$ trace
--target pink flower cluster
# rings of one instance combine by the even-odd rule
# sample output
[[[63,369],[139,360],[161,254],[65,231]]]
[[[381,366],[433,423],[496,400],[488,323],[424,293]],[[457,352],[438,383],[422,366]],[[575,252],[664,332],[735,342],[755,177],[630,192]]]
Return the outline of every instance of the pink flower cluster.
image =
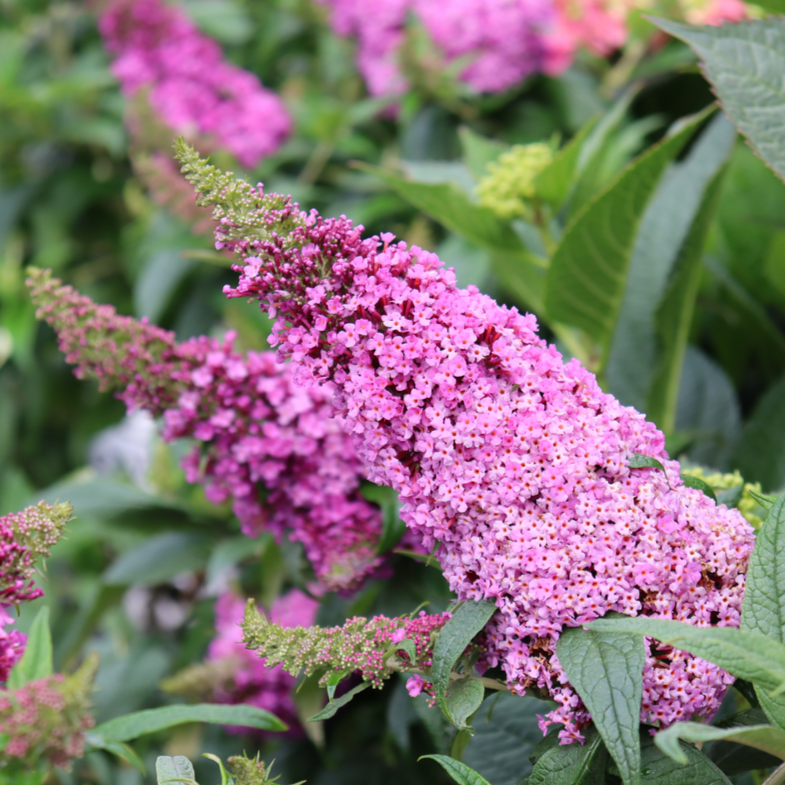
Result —
[[[7,742],[0,753],[0,767],[8,766],[10,759],[23,759],[30,769],[42,757],[54,766],[67,767],[73,759],[84,757],[85,733],[95,726],[89,711],[93,680],[98,666],[97,658],[93,656],[86,659],[77,672],[69,676],[59,674],[29,682],[17,690],[0,690],[0,733],[7,735]]]
[[[293,691],[296,679],[277,666],[270,666],[254,652],[247,649],[243,643],[242,625],[245,609],[245,601],[229,591],[220,597],[215,605],[216,621],[216,636],[210,643],[206,659],[208,663],[232,662],[230,686],[220,690],[212,697],[222,703],[244,703],[256,706],[270,712],[281,719],[291,727],[299,724],[293,698]],[[273,601],[269,616],[272,622],[287,628],[302,626],[308,627],[314,623],[319,602],[294,589]]]
[[[450,0],[444,3],[433,0],[376,0],[370,13],[366,0],[318,0],[331,8],[331,25],[338,35],[356,37],[358,41],[358,67],[372,95],[398,95],[406,89],[406,82],[401,73],[400,58],[408,15],[413,13],[439,48],[447,63],[466,57],[471,61],[461,72],[461,79],[475,90],[493,92],[504,90],[518,83],[531,73],[542,68],[544,51],[541,33],[552,17],[551,0]]]
[[[406,90],[406,81],[401,72],[401,58],[406,32],[407,17],[412,14],[440,50],[446,64],[463,59],[470,61],[459,74],[462,80],[477,92],[499,92],[515,86],[532,73],[541,71],[554,76],[571,66],[578,49],[585,48],[596,55],[605,56],[624,45],[627,37],[627,17],[638,3],[634,0],[374,0],[371,12],[368,0],[318,0],[331,8],[331,26],[339,35],[356,37],[358,44],[357,64],[372,96],[397,95]],[[739,0],[688,0],[684,14],[689,22],[719,24],[724,21],[737,21],[745,15],[745,4]]]
[[[4,628],[14,622],[7,612],[6,608],[43,596],[43,589],[34,585],[34,576],[38,559],[49,555],[52,546],[60,539],[65,525],[72,515],[72,507],[67,504],[52,505],[42,501],[37,505],[28,507],[21,512],[0,516],[0,682],[7,681],[10,671],[23,655],[27,637],[16,630],[9,631]]]
[[[291,131],[291,120],[280,98],[262,85],[256,76],[226,61],[218,44],[201,33],[181,9],[162,0],[113,0],[102,15],[99,26],[107,48],[114,57],[112,72],[120,80],[124,95],[131,96],[142,90],[149,90],[149,101],[152,108],[170,128],[189,137],[210,137],[218,146],[228,149],[243,166],[252,167],[277,150]]]
[[[363,617],[351,617],[342,626],[330,627],[290,628],[282,624],[271,623],[248,601],[243,624],[243,641],[269,664],[281,664],[285,671],[294,675],[303,673],[308,676],[319,674],[319,685],[326,686],[335,675],[344,680],[353,671],[378,689],[397,670],[407,672],[429,669],[433,663],[434,634],[440,630],[450,618],[450,613],[426,614],[424,610],[412,618],[376,616],[369,620]],[[421,691],[424,685],[430,692],[430,686],[416,677],[409,686],[410,692]],[[410,644],[396,651],[396,647],[405,640]],[[398,661],[393,663],[390,654],[396,654]]]
[[[207,497],[216,504],[232,498],[233,509],[247,536],[257,536],[264,528],[301,543],[321,585],[332,590],[350,589],[382,564],[376,552],[382,529],[381,512],[359,494],[364,472],[351,442],[333,418],[330,391],[321,387],[303,389],[293,384],[290,366],[277,365],[273,352],[240,354],[232,349],[233,334],[228,332],[223,341],[202,336],[177,344],[173,334],[140,320],[118,315],[113,307],[96,303],[41,271],[34,271],[28,281],[40,316],[57,329],[60,347],[78,377],[97,378],[103,389],[115,388],[129,409],[142,408],[164,417],[164,439],[193,438],[198,443],[183,462],[188,482],[204,484]]]
[[[538,336],[536,318],[502,306],[473,287],[457,289],[454,272],[429,251],[394,242],[391,234],[368,238],[346,218],[324,219],[245,185],[232,204],[221,203],[221,192],[204,192],[203,202],[217,204],[218,240],[242,257],[238,287],[225,289],[228,296],[256,297],[278,315],[275,334],[280,356],[293,358],[299,382],[335,384],[334,404],[375,482],[392,486],[400,495],[402,519],[423,537],[426,548],[435,543],[446,578],[460,599],[492,598],[500,609],[488,626],[487,664],[503,666],[511,690],[522,695],[531,685],[548,691],[560,705],[543,723],[563,722],[562,740],[578,740],[590,717],[559,666],[554,647],[563,628],[580,625],[612,611],[677,619],[700,625],[738,625],[753,530],[740,514],[683,485],[677,463],[667,459],[663,435],[640,414],[603,392],[592,375],[575,360],[567,362]],[[646,658],[642,720],[665,726],[677,720],[714,714],[732,678],[712,664],[651,645]],[[658,458],[667,470],[631,469],[628,461],[634,452]],[[200,182],[199,167],[190,164],[191,179]]]

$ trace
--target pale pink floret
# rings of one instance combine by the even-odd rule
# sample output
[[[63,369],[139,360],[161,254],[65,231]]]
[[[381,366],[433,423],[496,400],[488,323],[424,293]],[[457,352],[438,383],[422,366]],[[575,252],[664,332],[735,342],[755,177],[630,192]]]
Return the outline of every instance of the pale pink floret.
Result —
[[[578,740],[590,717],[565,677],[554,652],[561,631],[612,612],[680,619],[697,625],[738,625],[747,564],[754,532],[741,515],[682,485],[677,462],[668,460],[661,431],[599,388],[595,377],[574,360],[565,363],[557,350],[538,337],[536,318],[499,305],[473,287],[457,289],[454,273],[429,251],[393,241],[391,234],[367,239],[345,218],[324,220],[315,213],[297,213],[301,225],[288,236],[244,236],[241,226],[221,238],[242,257],[254,257],[253,265],[235,265],[241,279],[229,296],[256,296],[278,315],[275,334],[281,356],[292,357],[302,384],[333,382],[336,408],[374,482],[391,485],[400,495],[402,519],[437,550],[446,578],[460,599],[492,598],[500,609],[487,627],[487,665],[503,667],[511,690],[523,694],[530,685],[547,690],[560,705],[542,723],[563,722],[562,741]],[[713,716],[732,678],[717,667],[668,648],[648,646],[641,719],[663,727],[683,718]],[[632,452],[659,458],[667,471],[628,468]],[[287,207],[268,217],[271,222],[288,213]],[[261,203],[250,193],[249,206]]]
[[[280,98],[262,85],[256,76],[226,61],[217,43],[201,33],[179,8],[162,0],[113,0],[100,18],[100,29],[107,48],[114,57],[112,72],[119,79],[124,95],[131,96],[142,90],[149,90],[149,103],[167,125],[180,134],[207,136],[232,153],[242,165],[252,167],[279,148],[290,132],[291,120]]]

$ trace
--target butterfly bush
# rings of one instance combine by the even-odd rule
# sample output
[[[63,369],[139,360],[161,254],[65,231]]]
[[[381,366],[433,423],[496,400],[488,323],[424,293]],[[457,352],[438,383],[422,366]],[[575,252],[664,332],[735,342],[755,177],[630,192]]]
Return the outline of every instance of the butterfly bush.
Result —
[[[112,0],[100,18],[99,27],[107,49],[114,58],[112,73],[120,81],[123,93],[130,97],[147,90],[151,107],[167,125],[179,133],[206,137],[232,153],[243,166],[252,167],[277,150],[291,131],[291,120],[281,99],[263,86],[255,75],[226,61],[218,44],[200,32],[190,19],[177,7],[162,0]]]
[[[27,637],[18,631],[4,629],[14,622],[6,609],[43,596],[44,591],[33,583],[38,559],[48,557],[52,547],[60,538],[73,510],[69,504],[52,505],[42,501],[19,512],[0,516],[0,629],[0,682],[7,681],[10,671],[23,655]]]
[[[53,765],[67,768],[72,760],[83,757],[85,746],[85,733],[95,726],[90,712],[93,683],[98,666],[97,655],[87,658],[73,675],[57,674],[29,682],[16,690],[0,689],[0,733],[7,734],[8,739],[0,753],[0,767],[5,768],[20,759],[28,764],[43,758]]]
[[[230,499],[244,533],[253,538],[265,529],[302,543],[320,583],[328,589],[351,589],[382,564],[376,552],[382,529],[381,512],[359,493],[364,473],[351,441],[334,419],[330,391],[319,387],[305,389],[294,384],[290,367],[277,364],[273,352],[238,353],[233,347],[234,334],[230,332],[221,340],[202,336],[178,344],[173,333],[132,317],[118,315],[112,306],[98,304],[52,278],[48,271],[32,271],[28,282],[39,315],[56,329],[60,347],[79,378],[96,378],[102,390],[113,389],[130,410],[140,408],[163,418],[163,439],[194,438],[197,446],[182,460],[188,482],[204,484],[207,499],[217,504]]]
[[[461,600],[493,599],[499,609],[488,625],[485,665],[503,667],[509,690],[522,695],[532,686],[548,692],[559,705],[541,724],[563,723],[562,742],[580,740],[590,717],[559,663],[555,646],[564,627],[578,626],[611,612],[677,619],[698,625],[738,625],[748,558],[754,542],[753,529],[739,513],[682,484],[678,463],[667,458],[663,434],[641,414],[602,391],[593,375],[575,359],[565,362],[557,350],[538,336],[536,317],[499,304],[473,287],[458,289],[454,274],[431,252],[399,242],[389,233],[367,238],[345,217],[327,219],[210,167],[181,142],[179,152],[186,173],[218,221],[217,242],[238,254],[238,286],[224,289],[228,297],[256,297],[276,318],[273,340],[281,357],[291,357],[300,383],[333,383],[334,404],[375,482],[391,486],[399,493],[402,519],[436,550],[449,585]],[[644,673],[642,720],[662,727],[681,719],[713,716],[732,678],[714,665],[649,640]],[[659,459],[665,470],[629,467],[633,452]]]
[[[625,44],[628,35],[627,22],[630,12],[635,9],[651,10],[651,3],[632,0],[372,0],[318,0],[329,8],[331,28],[341,36],[357,38],[357,65],[372,95],[399,95],[408,85],[402,71],[408,17],[416,19],[439,50],[446,64],[468,60],[460,72],[460,79],[476,92],[499,92],[515,86],[535,71],[557,76],[571,65],[579,49],[584,48],[597,56],[607,56]],[[689,22],[700,24],[719,24],[725,21],[737,21],[745,16],[745,4],[739,0],[685,0],[679,11]]]

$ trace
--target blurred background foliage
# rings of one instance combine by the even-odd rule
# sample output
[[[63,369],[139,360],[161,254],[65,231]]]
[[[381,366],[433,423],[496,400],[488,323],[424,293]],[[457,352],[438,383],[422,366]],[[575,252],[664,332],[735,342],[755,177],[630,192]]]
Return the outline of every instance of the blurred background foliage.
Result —
[[[294,133],[281,150],[247,175],[327,215],[346,214],[372,232],[388,231],[436,252],[457,270],[459,281],[538,314],[545,335],[598,372],[606,390],[651,415],[666,432],[672,453],[713,469],[734,470],[773,493],[785,484],[785,187],[721,119],[710,119],[670,162],[637,231],[609,333],[566,322],[561,297],[576,280],[564,258],[553,262],[547,276],[565,273],[564,286],[539,280],[565,227],[635,156],[662,139],[672,122],[705,109],[714,100],[687,47],[673,40],[633,65],[583,56],[560,78],[537,76],[516,89],[489,97],[469,96],[449,82],[417,81],[396,110],[385,100],[368,98],[355,67],[353,45],[328,31],[325,10],[305,0],[188,0],[184,6],[203,30],[220,42],[230,60],[253,72],[282,96],[294,119]],[[46,597],[26,608],[18,623],[25,630],[40,603],[51,605],[58,671],[95,649],[102,656],[95,702],[97,721],[172,700],[159,690],[161,679],[200,659],[213,633],[212,608],[217,591],[231,582],[264,601],[307,579],[300,551],[267,538],[248,541],[227,508],[216,508],[186,482],[177,464],[186,446],[162,444],[145,418],[126,419],[122,403],[73,378],[49,328],[38,324],[24,287],[25,265],[43,266],[95,299],[174,330],[180,339],[235,328],[241,348],[265,348],[269,325],[262,312],[220,294],[233,275],[209,238],[154,202],[131,164],[124,103],[96,28],[95,9],[78,1],[0,0],[0,514],[44,497],[73,501],[78,517],[46,568]],[[236,736],[215,727],[193,726],[142,740],[137,748],[149,764],[156,754],[232,753],[261,747],[287,781],[307,778],[310,783],[436,782],[443,775],[415,758],[449,743],[437,712],[407,698],[400,683],[381,695],[365,693],[318,732],[281,739]],[[565,198],[537,204],[545,211],[509,220],[477,206],[476,188],[488,162],[512,145],[545,142],[561,150],[579,131],[582,145]],[[333,625],[354,614],[402,614],[427,601],[434,612],[446,607],[450,594],[437,569],[396,555],[394,582],[374,581],[353,597],[325,596],[317,621]],[[685,308],[668,300],[669,283],[684,265],[679,249],[713,183],[693,272],[695,297]],[[134,785],[144,780],[137,771],[95,752],[61,781]],[[502,249],[491,235],[497,231],[513,245]],[[309,712],[307,687],[298,698]],[[608,213],[623,226],[628,217]]]

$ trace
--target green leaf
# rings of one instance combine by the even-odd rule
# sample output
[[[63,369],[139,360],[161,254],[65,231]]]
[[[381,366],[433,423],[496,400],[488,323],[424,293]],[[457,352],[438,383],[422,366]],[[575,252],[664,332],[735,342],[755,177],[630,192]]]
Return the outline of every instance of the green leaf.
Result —
[[[552,162],[535,177],[534,183],[537,196],[545,201],[554,209],[559,209],[565,202],[574,184],[579,157],[587,137],[594,128],[600,118],[596,116],[588,121],[554,157]]]
[[[516,785],[522,776],[530,774],[532,767],[528,754],[542,739],[542,733],[538,726],[538,714],[543,714],[552,709],[554,704],[544,702],[530,696],[521,697],[505,692],[492,695],[485,700],[475,716],[473,722],[475,737],[464,753],[462,760],[495,785]]]
[[[371,682],[363,682],[352,689],[336,700],[332,700],[319,712],[308,719],[309,722],[318,722],[333,717],[339,709],[348,703],[358,694],[371,686]]]
[[[785,376],[766,391],[744,426],[733,456],[733,463],[749,482],[759,481],[765,490],[778,489],[785,485],[785,408],[782,403],[785,392]]]
[[[195,780],[195,775],[194,769],[188,758],[181,756],[170,757],[160,756],[156,760],[156,773],[158,785],[162,785],[166,782],[189,780]]]
[[[749,488],[748,492],[752,498],[766,510],[770,510],[778,498],[777,496],[759,493]]]
[[[683,740],[694,743],[722,740],[733,741],[768,753],[785,761],[785,731],[768,724],[725,729],[694,722],[679,722],[658,733],[655,738],[655,742],[662,751],[674,760],[683,765],[688,763],[688,757],[678,740]]]
[[[757,6],[765,10],[778,14],[785,14],[785,0],[753,0],[752,4]]]
[[[496,160],[503,153],[509,149],[509,145],[502,142],[479,135],[464,125],[458,132],[465,163],[475,180],[480,181],[487,173],[486,168],[489,163]]]
[[[483,628],[496,611],[496,605],[489,601],[469,601],[464,602],[457,608],[452,617],[442,629],[435,641],[431,672],[436,702],[444,715],[451,723],[456,724],[449,712],[446,700],[446,691],[450,681],[450,675],[454,665],[471,641]]]
[[[744,489],[744,485],[742,484],[732,488],[717,492],[717,500],[719,504],[723,504],[729,508],[736,508],[743,495]]]
[[[727,776],[757,769],[766,769],[778,765],[780,761],[775,757],[763,752],[757,751],[740,743],[720,740],[712,743],[708,751],[708,756]],[[720,728],[742,728],[750,726],[764,724],[767,719],[765,713],[760,709],[756,708],[737,713],[725,718],[715,725]]]
[[[715,663],[735,676],[754,683],[768,692],[778,689],[785,681],[785,646],[758,632],[727,627],[723,628],[716,627],[698,628],[682,622],[649,618],[614,617],[590,622],[589,629],[604,632],[616,631],[652,637],[664,643]]]
[[[645,785],[731,785],[730,781],[715,764],[693,746],[687,744],[681,745],[687,759],[687,764],[681,764],[676,762],[662,752],[649,736],[642,741],[641,762]]]
[[[586,739],[585,744],[558,745],[551,747],[538,759],[529,779],[529,785],[605,785],[605,771],[607,752],[601,737],[595,728],[591,728],[585,733]]]
[[[607,355],[609,342],[620,310],[636,236],[646,207],[666,168],[706,116],[704,112],[691,120],[675,134],[652,148],[633,162],[579,212],[566,230],[552,259],[546,281],[545,304],[549,319],[580,327],[603,346],[603,356]]]
[[[639,468],[656,468],[664,472],[665,472],[664,465],[658,460],[653,457],[634,452],[629,455],[628,463],[629,467],[634,469]]]
[[[702,491],[706,495],[713,499],[716,503],[718,500],[713,488],[703,480],[697,477],[690,475],[681,475],[684,485],[688,487]]]
[[[170,532],[151,537],[135,548],[121,555],[106,571],[103,576],[104,583],[111,586],[120,585],[154,585],[162,583],[180,573],[203,568],[208,562],[214,551],[215,543],[213,539],[204,535],[191,533]]]
[[[452,681],[449,685],[446,692],[446,702],[447,712],[456,727],[460,730],[468,729],[467,722],[482,704],[484,696],[484,688],[480,679],[472,676],[467,677]]]
[[[781,178],[785,180],[785,90],[782,79],[785,68],[785,18],[771,18],[722,26],[694,27],[660,19],[652,19],[660,28],[690,45],[701,60],[704,73],[713,86],[724,109],[742,134],[748,138],[754,150]]]
[[[53,674],[53,654],[51,633],[49,623],[50,609],[45,606],[39,610],[32,623],[28,636],[27,644],[22,658],[14,667],[9,675],[7,685],[9,689],[17,689],[30,682],[45,678]]]
[[[769,511],[765,521],[757,535],[754,549],[751,555],[747,574],[740,627],[745,630],[761,633],[780,643],[785,643],[785,559],[782,548],[785,541],[785,496],[777,499]],[[785,695],[771,696],[756,683],[756,692],[762,708],[773,723],[785,728]]]
[[[701,204],[707,186],[730,155],[736,135],[734,127],[722,114],[718,114],[706,127],[684,161],[670,164],[645,211],[635,241],[621,306],[614,328],[608,359],[604,372],[610,391],[626,405],[646,410],[651,386],[657,370],[658,345],[655,317],[680,251]]]
[[[147,770],[145,764],[139,756],[128,744],[116,742],[114,743],[102,743],[90,733],[86,733],[85,739],[88,751],[101,749],[111,753],[132,765],[144,775]]]
[[[703,251],[709,228],[717,206],[724,168],[712,178],[706,189],[698,211],[682,247],[671,282],[656,315],[656,321],[661,340],[661,346],[657,372],[651,388],[648,415],[667,434],[672,433],[675,427],[678,398],[683,366],[701,277]],[[729,155],[731,150],[730,144],[726,150]]]
[[[486,779],[463,763],[449,756],[436,754],[421,756],[418,760],[429,759],[437,761],[448,773],[458,785],[491,785]]]
[[[96,727],[92,732],[96,737],[100,737],[102,743],[123,742],[135,739],[142,735],[159,731],[182,724],[197,722],[246,727],[269,731],[280,731],[287,730],[287,726],[272,714],[256,707],[243,704],[236,705],[194,704],[169,706],[136,712],[110,720]]]
[[[645,660],[644,641],[626,632],[604,632],[593,629],[573,628],[563,632],[557,644],[557,656],[570,682],[576,689],[587,708],[608,751],[618,766],[624,785],[638,785],[641,780],[641,765],[639,735],[642,689],[642,673]]]

